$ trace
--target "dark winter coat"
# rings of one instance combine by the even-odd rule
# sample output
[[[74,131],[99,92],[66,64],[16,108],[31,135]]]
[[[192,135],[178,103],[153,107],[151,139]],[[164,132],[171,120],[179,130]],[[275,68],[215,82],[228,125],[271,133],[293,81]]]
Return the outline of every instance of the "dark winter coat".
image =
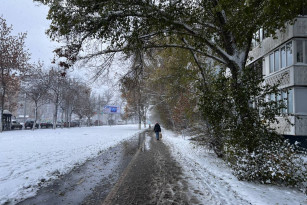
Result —
[[[161,132],[161,128],[159,124],[157,122],[154,127],[154,132]]]

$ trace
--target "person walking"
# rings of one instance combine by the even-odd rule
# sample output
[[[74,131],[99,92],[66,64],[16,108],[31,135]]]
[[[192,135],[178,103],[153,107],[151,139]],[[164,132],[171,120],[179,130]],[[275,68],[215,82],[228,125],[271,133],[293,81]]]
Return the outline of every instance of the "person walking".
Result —
[[[154,127],[154,131],[156,134],[156,139],[159,140],[159,133],[161,132],[161,128],[158,122],[157,122]]]

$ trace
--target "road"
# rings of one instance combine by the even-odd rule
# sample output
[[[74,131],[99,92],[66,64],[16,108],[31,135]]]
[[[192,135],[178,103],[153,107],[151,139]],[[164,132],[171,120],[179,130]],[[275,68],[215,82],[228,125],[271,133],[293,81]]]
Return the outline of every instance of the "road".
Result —
[[[20,205],[37,204],[85,204],[89,205],[98,204],[112,205],[121,204],[198,204],[197,198],[189,197],[187,183],[182,176],[182,170],[178,163],[172,157],[168,148],[163,142],[163,140],[157,141],[154,137],[152,132],[146,131],[133,138],[118,145],[102,153],[96,158],[88,161],[84,164],[73,169],[69,174],[61,176],[53,182],[39,190],[36,196],[19,203]]]

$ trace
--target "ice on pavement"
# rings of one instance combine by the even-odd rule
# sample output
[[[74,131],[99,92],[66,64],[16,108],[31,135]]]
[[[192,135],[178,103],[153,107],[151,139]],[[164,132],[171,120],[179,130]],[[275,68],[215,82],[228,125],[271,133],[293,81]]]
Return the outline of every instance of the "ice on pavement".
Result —
[[[0,133],[0,205],[9,202],[14,204],[24,198],[32,197],[39,188],[39,183],[55,178],[59,175],[69,172],[75,165],[82,164],[88,159],[95,157],[102,151],[120,142],[131,137],[140,131],[137,125],[121,125],[119,126],[109,126],[55,129],[57,130],[47,129],[43,129],[32,131],[28,130],[14,131],[9,131]]]

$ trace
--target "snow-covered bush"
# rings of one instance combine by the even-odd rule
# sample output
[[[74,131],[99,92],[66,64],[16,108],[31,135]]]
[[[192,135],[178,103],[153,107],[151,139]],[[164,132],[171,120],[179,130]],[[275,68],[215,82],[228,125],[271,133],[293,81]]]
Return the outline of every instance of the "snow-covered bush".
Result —
[[[262,183],[282,184],[299,188],[305,192],[306,191],[307,165],[302,158],[307,156],[305,151],[302,151],[296,144],[291,144],[287,141],[281,141],[270,142],[268,141],[264,142],[256,149],[251,153],[246,149],[242,149],[236,146],[228,146],[226,152],[226,158],[233,170],[235,175],[241,180],[254,181],[258,181]]]

